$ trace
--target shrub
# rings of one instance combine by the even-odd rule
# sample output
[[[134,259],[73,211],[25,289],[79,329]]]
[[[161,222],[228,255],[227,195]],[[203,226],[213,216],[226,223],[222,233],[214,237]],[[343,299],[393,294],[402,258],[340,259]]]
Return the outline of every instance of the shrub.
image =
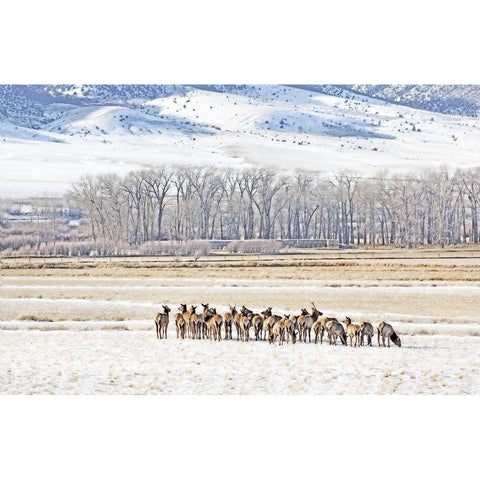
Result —
[[[228,244],[226,248],[228,252],[233,253],[240,253],[267,254],[271,254],[278,253],[283,247],[282,242],[277,240],[270,240],[255,239],[251,240],[235,240]]]

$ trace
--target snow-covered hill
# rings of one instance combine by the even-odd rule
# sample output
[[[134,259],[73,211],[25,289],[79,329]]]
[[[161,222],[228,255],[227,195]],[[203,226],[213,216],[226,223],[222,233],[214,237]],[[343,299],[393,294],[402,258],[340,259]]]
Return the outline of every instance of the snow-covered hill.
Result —
[[[81,174],[117,171],[122,174],[133,169],[164,164],[211,164],[224,167],[263,166],[289,171],[299,169],[322,171],[326,175],[342,169],[352,169],[368,174],[380,169],[404,170],[443,165],[468,167],[480,165],[480,121],[475,117],[437,113],[408,107],[363,95],[341,86],[227,85],[60,85],[15,86],[0,86],[0,196],[53,195],[63,194]]]

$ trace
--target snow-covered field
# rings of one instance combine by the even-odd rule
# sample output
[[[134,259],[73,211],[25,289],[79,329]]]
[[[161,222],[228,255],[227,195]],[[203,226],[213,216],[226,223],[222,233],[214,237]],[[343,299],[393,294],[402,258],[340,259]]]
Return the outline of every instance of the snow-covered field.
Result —
[[[265,342],[209,341],[177,340],[172,330],[167,340],[157,341],[152,331],[1,331],[1,377],[0,390],[4,393],[97,394],[146,394],[150,393],[183,394],[440,394],[480,394],[480,361],[478,356],[480,337],[450,335],[403,337],[403,348],[361,348],[308,344],[273,346]]]
[[[143,167],[171,164],[180,165],[215,165],[225,167],[261,166],[278,168],[284,171],[299,169],[322,171],[327,176],[340,167],[370,174],[380,169],[403,171],[444,165],[470,167],[480,165],[477,153],[480,146],[480,119],[428,112],[392,104],[350,93],[349,97],[328,95],[277,85],[248,86],[241,92],[236,89],[216,92],[193,88],[184,88],[169,96],[143,102],[139,105],[119,106],[105,105],[76,107],[63,104],[53,105],[52,121],[39,130],[17,127],[5,122],[0,123],[0,160],[2,167],[0,190],[3,196],[62,195],[80,175],[114,171],[120,174]]]
[[[480,394],[480,326],[478,282],[445,282],[438,287],[426,282],[357,282],[356,286],[320,281],[283,279],[213,278],[121,278],[107,277],[17,276],[3,277],[0,292],[0,392],[14,394],[48,393],[53,394],[117,394],[121,393],[220,394]],[[392,324],[402,339],[402,347],[378,348],[375,336],[373,347],[354,348],[321,344],[270,345],[266,342],[240,342],[228,341],[177,339],[172,319],[167,340],[156,340],[153,320],[162,303],[168,303],[175,314],[180,302],[195,303],[206,300],[223,312],[231,302],[241,306],[241,301],[256,310],[271,304],[276,312],[297,312],[301,306],[309,307],[312,300],[326,313],[339,316],[350,314],[355,322],[369,320],[375,325],[383,319]]]

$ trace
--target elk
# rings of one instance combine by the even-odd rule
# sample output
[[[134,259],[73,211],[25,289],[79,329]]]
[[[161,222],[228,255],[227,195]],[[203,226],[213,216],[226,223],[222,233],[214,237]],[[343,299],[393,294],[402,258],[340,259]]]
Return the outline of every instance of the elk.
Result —
[[[359,345],[360,325],[356,324],[353,324],[350,317],[345,317],[345,320],[342,322],[345,323],[347,333],[350,339],[350,346],[352,346],[352,341],[354,337],[355,339],[355,346]]]
[[[343,345],[347,345],[347,340],[345,331],[343,327],[336,318],[328,318],[326,324],[326,328],[328,335],[330,345],[336,345],[337,337],[339,337]]]
[[[251,322],[253,326],[255,336],[255,340],[257,341],[262,339],[263,325],[263,318],[260,316],[262,315],[254,314],[251,319]]]
[[[187,305],[185,304],[180,304],[183,317],[185,321],[186,332],[188,337],[192,338],[191,316],[191,311],[187,311]]]
[[[318,343],[319,336],[322,344],[323,342],[323,337],[325,329],[325,322],[328,317],[324,317],[322,312],[318,310],[313,302],[311,302],[312,308],[311,316],[314,322],[312,326],[313,331],[315,335],[315,343]]]
[[[311,314],[310,314],[314,321],[315,323],[323,314],[323,313],[317,309],[314,303],[315,302],[311,302],[312,306],[312,310]]]
[[[181,329],[180,326],[182,325],[183,332],[183,336],[182,339],[184,338],[185,330],[185,321],[183,315],[187,310],[186,309],[186,305],[181,303],[179,309],[180,313],[176,313],[174,317],[177,335],[177,338],[179,338]]]
[[[281,316],[276,315],[272,315],[272,307],[268,307],[267,309],[261,312],[261,315],[263,315],[263,324],[262,328],[263,332],[263,340],[267,340],[267,333],[270,334],[270,331],[274,324],[282,318]]]
[[[237,337],[237,341],[239,341],[241,336],[241,329],[240,322],[242,315],[241,313],[237,312],[236,308],[235,306],[231,307],[230,305],[230,311],[232,315],[233,319],[233,324],[235,325]]]
[[[217,341],[221,341],[221,328],[223,323],[223,319],[221,315],[217,314],[216,309],[211,307],[208,311],[213,314],[208,321],[209,335],[211,340]]]
[[[231,307],[229,304],[229,307],[230,311],[225,313],[223,317],[225,333],[225,339],[232,339],[232,326],[234,315],[232,309],[235,310],[235,307]]]
[[[242,314],[240,320],[240,330],[241,340],[245,342],[249,341],[249,330],[251,326],[251,322],[253,314],[251,312],[246,315]]]
[[[201,332],[203,319],[201,315],[196,314],[196,310],[197,306],[192,305],[189,311],[190,315],[190,323],[192,331],[192,338],[195,339],[200,339],[201,337]]]
[[[390,340],[399,347],[401,347],[401,340],[395,332],[393,328],[389,323],[381,322],[377,328],[378,336],[377,340],[380,348],[380,336],[382,336],[383,347],[385,347],[385,337],[388,341],[388,347],[390,347]]]
[[[360,342],[360,346],[364,346],[364,336],[367,336],[367,345],[372,346],[372,338],[374,334],[374,329],[371,323],[367,322],[362,322],[360,325],[360,331],[359,336]]]
[[[311,342],[311,332],[314,321],[306,309],[302,308],[302,312],[300,316],[299,315],[297,320],[299,328],[299,339],[306,343],[307,332],[308,334],[309,342]]]
[[[202,317],[203,321],[202,328],[202,337],[203,339],[208,338],[209,334],[209,329],[208,324],[209,320],[213,317],[214,314],[210,308],[208,303],[206,304],[201,303],[201,304],[203,308],[203,313]]]
[[[169,316],[170,308],[166,305],[162,305],[163,309],[163,313],[157,313],[155,320],[157,337],[159,339],[163,339],[163,338],[167,339],[167,331],[169,320]]]
[[[321,343],[323,343],[323,337],[325,332],[326,332],[328,337],[329,326],[330,322],[335,321],[337,321],[337,319],[333,317],[329,317],[325,315],[319,318],[319,319],[321,323],[322,327],[320,334],[321,338],[320,339]]]
[[[313,323],[312,328],[315,336],[315,340],[314,341],[316,345],[317,343],[323,328],[321,319],[318,319]],[[322,339],[323,337],[323,332],[322,334]]]
[[[290,339],[292,340],[292,344],[296,344],[296,319],[294,318],[290,318],[289,315],[285,315],[285,322],[284,320],[285,327],[285,331],[286,341],[288,344]]]
[[[285,340],[285,322],[289,317],[285,315],[284,317],[273,325],[271,332],[269,336],[269,344],[273,344],[278,337],[279,340],[279,345],[283,345],[283,343]]]

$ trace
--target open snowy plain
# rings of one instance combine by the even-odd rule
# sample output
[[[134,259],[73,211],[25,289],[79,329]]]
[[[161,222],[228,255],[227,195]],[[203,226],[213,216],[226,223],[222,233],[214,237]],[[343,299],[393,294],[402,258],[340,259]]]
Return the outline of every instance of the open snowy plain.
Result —
[[[94,394],[145,393],[182,394],[480,394],[480,268],[476,265],[436,265],[426,270],[423,258],[417,265],[408,264],[371,264],[367,268],[361,263],[311,267],[259,267],[221,268],[205,264],[205,268],[130,268],[112,266],[83,269],[3,269],[0,293],[0,393]],[[309,308],[312,300],[322,312],[337,316],[350,315],[355,323],[366,319],[376,325],[382,320],[392,324],[402,339],[402,347],[378,348],[376,336],[371,347],[356,348],[309,343],[277,345],[253,341],[245,343],[232,340],[217,342],[206,340],[177,339],[172,318],[166,340],[156,340],[153,319],[163,303],[171,306],[171,319],[180,302],[197,305],[206,301],[223,313],[229,304],[246,305],[257,311],[271,305],[276,313],[298,312],[301,307]]]

